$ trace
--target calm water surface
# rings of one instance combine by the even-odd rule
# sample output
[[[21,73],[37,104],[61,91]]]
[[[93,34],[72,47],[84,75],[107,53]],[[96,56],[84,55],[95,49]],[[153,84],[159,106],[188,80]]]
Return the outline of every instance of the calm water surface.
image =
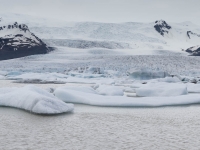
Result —
[[[75,105],[75,109],[74,113],[54,116],[43,116],[35,115],[25,111],[17,109],[2,107],[0,109],[0,149],[3,150],[28,149],[55,150],[68,150],[87,149],[91,150],[114,149],[129,149],[156,150],[160,149],[165,150],[189,149],[200,150],[200,106],[171,107],[155,108],[113,108],[95,107],[83,105]]]

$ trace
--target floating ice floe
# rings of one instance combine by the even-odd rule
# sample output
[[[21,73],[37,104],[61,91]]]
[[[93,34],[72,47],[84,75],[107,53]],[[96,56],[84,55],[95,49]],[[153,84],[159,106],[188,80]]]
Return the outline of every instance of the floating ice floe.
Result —
[[[169,77],[161,78],[157,79],[157,81],[162,82],[174,83],[181,82],[179,78],[175,76],[173,77]]]
[[[200,93],[200,84],[188,83],[187,84],[187,89],[189,93]]]
[[[129,86],[132,88],[139,88],[145,86],[145,84],[139,83],[134,83]]]
[[[31,73],[25,73],[18,75],[8,75],[7,79],[12,80],[17,80],[14,82],[21,83],[54,83],[54,84],[58,83],[62,83],[64,84],[68,76],[64,74],[58,73],[33,73],[29,72]]]
[[[5,76],[6,75],[8,77],[12,77],[17,76],[23,74],[23,72],[17,71],[13,71],[9,72],[6,72]]]
[[[0,75],[0,80],[3,80],[7,78],[3,75]]]
[[[62,79],[62,78],[66,79],[68,76],[64,74],[58,73],[35,73],[29,72],[31,73],[25,73],[18,75],[13,76],[12,74],[11,78],[9,75],[8,78],[9,79],[15,80],[20,79],[36,79],[47,80],[51,80]]]
[[[123,96],[124,94],[123,89],[121,87],[113,86],[103,85],[101,85],[96,89],[100,95],[116,96]]]
[[[137,92],[136,91],[136,89],[135,88],[125,87],[124,90],[124,92],[133,93]]]
[[[141,87],[136,89],[136,95],[140,97],[148,97],[171,96],[185,95],[189,92],[187,92],[187,88],[185,84],[181,83],[170,83],[162,82],[159,82],[155,83],[151,83],[145,84],[145,85]]]
[[[60,87],[54,90],[54,91],[58,89],[67,90],[65,91],[69,90],[70,92],[70,90],[75,91],[77,91],[85,93],[98,94],[98,92],[91,87],[89,86],[62,86],[64,87]]]
[[[5,71],[0,71],[0,75],[6,76],[5,75],[9,72]]]
[[[104,106],[123,107],[150,107],[167,106],[193,104],[195,104],[200,103],[200,94],[184,95],[168,97],[147,97],[137,98],[133,98],[122,96],[104,96],[97,94],[93,92],[85,92],[82,90],[74,88],[75,89],[68,89],[60,87],[61,88],[57,88],[54,92],[55,96],[64,101],[64,102],[75,103],[85,104],[99,106]]]
[[[67,74],[73,77],[84,78],[98,78],[105,77],[105,75],[103,74],[99,74],[85,73],[80,73],[74,72],[70,72]]]
[[[159,78],[164,78],[170,75],[166,72],[162,71],[155,71],[147,69],[142,69],[136,70],[138,69],[134,70],[130,72],[129,71],[129,76],[134,79],[139,80],[147,80]]]
[[[5,94],[13,91],[19,89],[16,87],[7,87],[3,88],[0,88],[0,95],[3,94]]]
[[[67,104],[57,98],[52,94],[51,94],[44,90],[36,87],[34,86],[24,86],[26,87],[18,88],[1,88],[0,91],[0,106],[4,106],[13,107],[26,110],[37,114],[58,114],[66,112],[70,112],[73,111],[73,104]]]
[[[68,77],[66,81],[68,83],[78,83],[93,84],[110,84],[108,85],[113,84],[115,83],[114,79],[108,78],[89,78],[91,79],[86,78],[82,78],[72,77]]]
[[[115,83],[114,79],[108,78],[104,78],[106,77],[102,74],[96,74],[84,73],[80,73],[72,72],[68,73],[68,75],[60,73],[41,73],[23,72],[9,72],[5,74],[7,75],[1,75],[0,73],[0,79],[16,80],[13,82],[18,83],[38,83],[45,84],[49,83],[56,84],[75,83],[95,84],[113,84]]]

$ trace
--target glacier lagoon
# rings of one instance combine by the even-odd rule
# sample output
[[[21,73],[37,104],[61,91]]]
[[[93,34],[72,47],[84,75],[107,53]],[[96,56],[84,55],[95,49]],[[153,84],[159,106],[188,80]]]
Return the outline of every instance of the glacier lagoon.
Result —
[[[45,55],[37,55],[8,60],[0,62],[0,102],[2,107],[0,108],[1,121],[0,125],[1,129],[1,149],[120,149],[186,149],[189,147],[192,149],[199,149],[198,144],[199,107],[200,97],[199,84],[193,83],[199,83],[200,67],[199,65],[200,57],[188,57],[188,53],[183,50],[193,45],[197,35],[192,36],[192,41],[185,42],[185,31],[199,28],[193,25],[189,26],[183,26],[180,24],[172,24],[173,28],[178,29],[170,31],[178,41],[176,42],[168,38],[164,38],[155,31],[152,23],[145,24],[139,23],[106,24],[102,23],[81,23],[75,24],[69,27],[44,27],[36,25],[30,23],[30,29],[35,33],[50,46],[55,46],[55,50]],[[140,75],[144,75],[143,81],[136,81],[134,71],[143,70]],[[110,31],[112,25],[113,33],[119,32],[117,36]],[[64,113],[60,115],[49,116],[49,114],[59,114]],[[90,33],[83,30],[93,29]],[[156,77],[165,77],[161,79],[152,79]],[[165,73],[167,73],[171,76],[167,78]],[[183,32],[179,35],[179,28]],[[152,80],[146,82],[147,78]],[[76,39],[81,37],[84,39]],[[131,108],[124,106],[132,106]],[[98,32],[100,28],[102,31]]]
[[[147,150],[152,149],[188,149],[189,146],[192,149],[199,149],[199,136],[200,132],[199,130],[200,118],[198,114],[200,113],[200,106],[198,105],[193,106],[175,107],[149,108],[116,108],[98,107],[75,104],[75,109],[74,113],[55,116],[40,116],[28,113],[29,112],[11,108],[0,108],[0,115],[1,119],[0,126],[1,130],[0,135],[0,149],[47,149],[51,150],[56,149],[60,150],[63,149],[137,149],[142,149]]]

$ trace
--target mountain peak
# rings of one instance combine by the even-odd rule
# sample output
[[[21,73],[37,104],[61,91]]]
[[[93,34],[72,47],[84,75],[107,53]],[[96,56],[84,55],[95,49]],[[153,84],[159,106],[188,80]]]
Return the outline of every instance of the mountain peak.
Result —
[[[0,32],[1,30],[10,29],[20,29],[18,30],[22,31],[26,32],[28,30],[29,32],[29,29],[27,25],[23,24],[19,24],[16,22],[15,22],[11,24],[5,26],[4,24],[4,26],[0,26]],[[0,19],[0,21],[1,21],[1,20]]]
[[[200,45],[196,45],[198,46],[189,47],[191,48],[186,49],[186,52],[190,53],[192,56],[200,56]]]
[[[163,36],[166,34],[168,34],[170,29],[172,28],[169,24],[165,23],[167,22],[163,20],[157,20],[156,22],[155,20],[155,25],[154,26],[155,30]]]
[[[0,26],[0,60],[10,59],[15,58],[22,57],[30,55],[39,54],[44,54],[48,52],[49,50],[45,43],[31,32],[30,31],[27,25],[23,24],[19,24],[16,22],[14,22],[14,23],[2,26]]]

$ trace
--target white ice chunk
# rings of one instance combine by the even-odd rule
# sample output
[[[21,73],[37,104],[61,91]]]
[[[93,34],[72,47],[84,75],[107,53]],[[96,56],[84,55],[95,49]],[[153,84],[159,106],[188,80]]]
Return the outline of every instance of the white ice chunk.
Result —
[[[187,89],[189,93],[200,93],[200,84],[188,83],[187,84]]]
[[[0,75],[4,75],[3,76],[7,75],[8,72],[6,71],[0,71]]]
[[[73,111],[73,104],[67,104],[58,99],[52,94],[51,94],[44,90],[36,87],[34,86],[26,86],[21,88],[1,89],[0,92],[0,106],[5,106],[18,108],[22,109],[38,114],[59,114],[61,113]]]
[[[0,75],[0,80],[3,80],[7,78],[3,75]]]
[[[102,74],[98,74],[84,73],[70,72],[67,74],[73,77],[82,78],[99,78],[104,77],[106,76]]]
[[[6,87],[4,88],[0,88],[0,95],[3,94],[11,92],[14,92],[12,91],[19,89],[16,87]]]
[[[115,83],[113,79],[109,78],[89,78],[91,79],[85,78],[80,78],[74,77],[70,77],[66,79],[66,82],[71,83],[78,83],[93,84],[114,84]]]
[[[144,86],[137,89],[136,90],[136,95],[140,97],[152,97],[167,96],[171,96],[186,95],[187,93],[187,89],[186,85],[185,85],[182,83],[170,83],[162,82],[158,82],[156,83],[151,83],[147,84]]]
[[[145,84],[139,83],[134,83],[129,86],[132,88],[139,88],[145,86]]]
[[[22,74],[22,72],[14,71],[10,72],[9,72],[5,75],[8,77],[12,77],[17,76]]]
[[[57,88],[54,93],[56,97],[57,97],[65,102],[76,103],[86,104],[90,105],[101,106],[128,107],[145,107],[143,106],[150,107],[165,106],[176,105],[195,104],[200,103],[200,94],[185,95],[170,97],[151,97],[133,98],[121,96],[104,96],[91,93],[88,93],[76,90],[68,90],[61,88]]]
[[[134,70],[129,73],[129,76],[134,79],[141,80],[147,80],[159,78],[164,78],[170,75],[166,72],[162,71],[155,71],[147,69],[142,69],[140,70]]]
[[[172,83],[181,82],[179,78],[175,76],[176,77],[167,77],[158,79],[159,82],[165,82]]]
[[[16,76],[12,75],[11,77],[8,77],[8,79],[17,80],[21,79],[22,80],[34,80],[49,81],[64,81],[66,80],[68,76],[64,74],[58,73],[36,73],[28,72],[30,73],[25,73],[18,75],[14,75]]]
[[[64,87],[60,87],[64,90],[73,90],[82,92],[87,93],[98,94],[97,91],[95,91],[92,87],[84,86],[62,86]]]
[[[134,88],[126,87],[124,88],[124,92],[133,93],[137,92],[136,91]]]
[[[123,96],[124,94],[123,89],[119,87],[113,86],[101,85],[96,89],[100,95],[116,96]]]

